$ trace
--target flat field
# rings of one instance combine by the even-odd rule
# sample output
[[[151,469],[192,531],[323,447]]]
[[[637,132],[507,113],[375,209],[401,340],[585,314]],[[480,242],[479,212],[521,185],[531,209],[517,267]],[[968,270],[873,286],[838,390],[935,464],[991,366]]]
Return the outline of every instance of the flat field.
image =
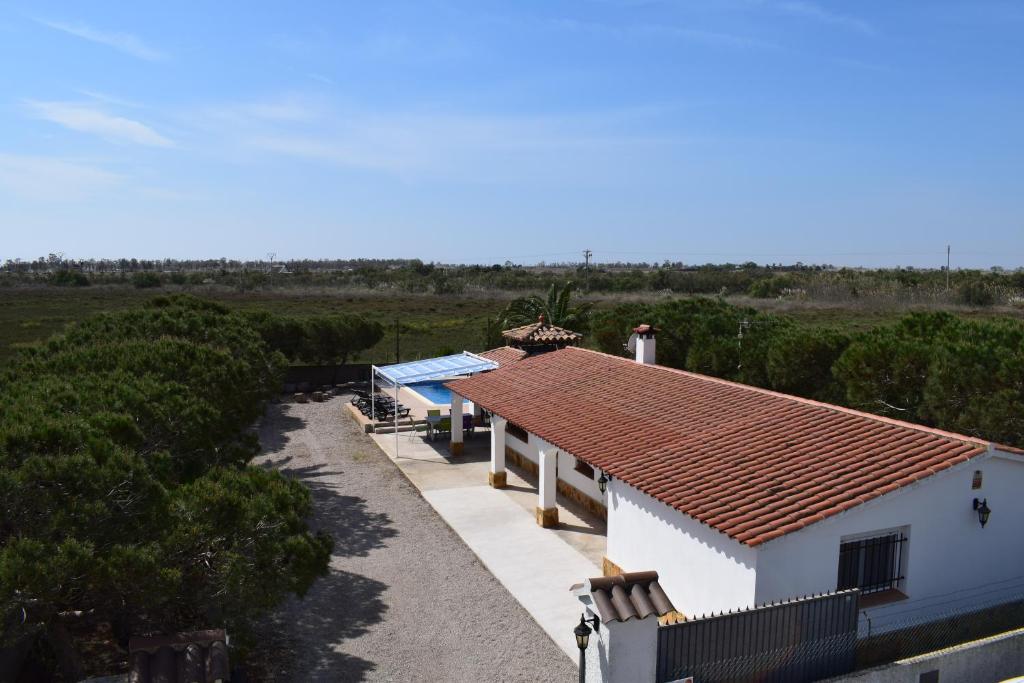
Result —
[[[62,330],[67,325],[104,311],[115,311],[139,305],[153,297],[174,292],[185,292],[242,310],[264,309],[275,313],[299,316],[348,312],[362,314],[383,324],[387,332],[380,343],[356,360],[383,363],[395,362],[395,324],[399,323],[399,348],[402,360],[433,356],[445,350],[482,350],[487,320],[494,317],[508,302],[499,295],[446,296],[331,290],[282,290],[239,292],[224,288],[206,287],[143,289],[120,286],[93,286],[84,288],[37,287],[0,288],[0,362],[14,355],[20,347],[36,343]]]
[[[485,292],[454,295],[417,294],[389,291],[314,289],[240,291],[217,286],[140,289],[117,285],[76,288],[33,286],[0,288],[0,363],[23,347],[43,340],[72,323],[101,312],[119,310],[138,305],[155,296],[182,291],[242,310],[264,309],[276,313],[298,316],[347,312],[362,314],[383,324],[387,332],[379,344],[356,360],[383,364],[395,361],[397,320],[399,352],[404,360],[426,357],[463,350],[483,351],[486,325],[515,295],[507,292]],[[812,302],[751,299],[743,297],[729,301],[788,316],[807,326],[824,325],[859,332],[894,320],[910,310],[904,307],[850,306]],[[663,299],[664,295],[634,293],[623,295],[591,296],[598,310],[623,302]],[[955,308],[956,313],[969,317],[1004,315],[1024,317],[1022,309],[979,309]]]

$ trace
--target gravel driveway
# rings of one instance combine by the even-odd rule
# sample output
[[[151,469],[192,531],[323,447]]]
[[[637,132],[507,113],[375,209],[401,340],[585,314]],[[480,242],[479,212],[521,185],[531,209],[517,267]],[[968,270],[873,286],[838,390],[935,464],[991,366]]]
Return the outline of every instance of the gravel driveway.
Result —
[[[265,451],[259,461],[303,482],[311,489],[315,505],[312,527],[330,532],[336,541],[329,575],[318,580],[304,600],[291,600],[268,623],[267,646],[272,649],[272,670],[265,675],[276,681],[574,681],[579,674],[572,663],[441,519],[375,444],[342,412],[346,398],[337,397],[322,403],[271,405],[259,432]]]

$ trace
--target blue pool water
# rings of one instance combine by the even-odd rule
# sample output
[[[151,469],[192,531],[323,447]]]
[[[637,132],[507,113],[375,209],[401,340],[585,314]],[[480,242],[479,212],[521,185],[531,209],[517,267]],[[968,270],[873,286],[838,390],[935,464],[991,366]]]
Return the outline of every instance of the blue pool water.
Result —
[[[429,402],[434,404],[449,405],[451,400],[451,393],[449,389],[444,386],[442,381],[428,381],[426,382],[420,382],[407,385],[407,388],[414,391]]]

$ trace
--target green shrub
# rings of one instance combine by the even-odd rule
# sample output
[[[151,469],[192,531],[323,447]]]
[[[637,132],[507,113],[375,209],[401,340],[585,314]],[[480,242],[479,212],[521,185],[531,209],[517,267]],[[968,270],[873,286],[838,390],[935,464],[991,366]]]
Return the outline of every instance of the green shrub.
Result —
[[[160,276],[152,272],[144,271],[134,273],[131,277],[132,284],[137,288],[151,288],[160,287],[162,283]]]
[[[77,287],[89,286],[91,283],[88,277],[83,273],[79,271],[67,270],[61,270],[53,274],[50,281],[54,286]]]

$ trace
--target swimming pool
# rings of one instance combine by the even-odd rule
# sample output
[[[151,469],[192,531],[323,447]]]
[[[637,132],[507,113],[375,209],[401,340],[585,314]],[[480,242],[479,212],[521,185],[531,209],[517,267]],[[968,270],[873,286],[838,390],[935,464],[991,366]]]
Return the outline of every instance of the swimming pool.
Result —
[[[412,391],[419,395],[425,402],[435,405],[449,406],[451,401],[451,391],[443,385],[446,380],[432,380],[434,381],[419,382],[406,385],[404,388]]]

